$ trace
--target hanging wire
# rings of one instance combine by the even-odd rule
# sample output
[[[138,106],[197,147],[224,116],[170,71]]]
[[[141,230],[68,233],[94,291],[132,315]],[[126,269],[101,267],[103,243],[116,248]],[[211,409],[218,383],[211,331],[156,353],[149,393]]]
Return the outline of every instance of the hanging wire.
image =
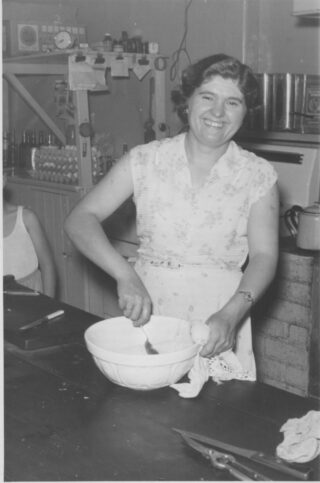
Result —
[[[182,39],[178,49],[172,54],[172,58],[173,62],[170,68],[170,80],[173,81],[175,80],[178,72],[178,70],[180,59],[181,54],[184,53],[186,56],[189,62],[189,64],[191,64],[191,60],[187,50],[186,44],[186,40],[188,31],[188,10],[191,6],[192,0],[189,0],[189,1],[185,8],[184,17],[184,31]]]

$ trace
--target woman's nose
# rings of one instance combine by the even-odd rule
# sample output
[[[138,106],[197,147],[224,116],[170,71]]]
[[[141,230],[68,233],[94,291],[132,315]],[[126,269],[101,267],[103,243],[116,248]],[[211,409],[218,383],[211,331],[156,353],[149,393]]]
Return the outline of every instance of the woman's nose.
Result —
[[[214,115],[214,116],[219,117],[223,115],[224,113],[224,102],[219,100],[216,100],[213,105],[212,104],[211,110]]]

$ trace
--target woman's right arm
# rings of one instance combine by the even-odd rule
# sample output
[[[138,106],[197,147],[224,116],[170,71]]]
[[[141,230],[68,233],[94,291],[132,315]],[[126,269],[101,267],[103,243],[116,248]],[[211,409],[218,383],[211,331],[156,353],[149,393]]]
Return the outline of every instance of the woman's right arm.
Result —
[[[151,313],[151,302],[150,297],[141,280],[127,261],[117,252],[108,239],[102,227],[101,223],[121,206],[123,202],[133,194],[133,181],[128,156],[125,156],[116,163],[112,169],[73,209],[65,221],[65,230],[76,247],[88,258],[116,280],[119,299],[119,305],[125,316],[132,319],[135,325],[142,325],[149,320]]]

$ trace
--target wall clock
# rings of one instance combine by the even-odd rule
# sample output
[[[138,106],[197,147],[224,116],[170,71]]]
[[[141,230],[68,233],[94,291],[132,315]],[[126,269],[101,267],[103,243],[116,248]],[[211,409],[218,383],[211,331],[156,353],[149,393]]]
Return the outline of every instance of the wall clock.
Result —
[[[71,49],[74,43],[74,39],[70,32],[64,30],[57,33],[54,38],[54,43],[56,48],[60,50]]]

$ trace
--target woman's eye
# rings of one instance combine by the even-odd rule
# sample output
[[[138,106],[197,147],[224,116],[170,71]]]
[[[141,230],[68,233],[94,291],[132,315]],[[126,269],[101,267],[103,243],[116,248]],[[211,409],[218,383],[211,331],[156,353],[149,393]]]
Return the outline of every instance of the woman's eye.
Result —
[[[212,96],[208,94],[203,94],[201,97],[202,99],[211,101],[212,99],[213,101],[213,96]]]
[[[227,105],[234,107],[237,107],[241,105],[241,103],[239,101],[230,99],[230,100],[227,101]]]

